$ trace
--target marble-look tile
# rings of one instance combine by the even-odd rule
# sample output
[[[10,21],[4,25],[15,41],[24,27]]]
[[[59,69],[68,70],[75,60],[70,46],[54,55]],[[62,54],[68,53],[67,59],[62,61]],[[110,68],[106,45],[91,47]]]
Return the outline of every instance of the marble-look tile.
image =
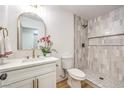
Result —
[[[74,25],[75,30],[74,31],[74,36],[75,34],[74,39],[74,48],[75,46],[74,53],[75,51],[74,55],[75,59],[74,57],[75,61],[75,67],[76,67],[82,70],[86,68],[87,67],[87,63],[88,49],[87,45],[88,43],[87,34],[88,30],[87,32],[88,29],[87,28],[83,28],[82,25],[82,23],[87,23],[87,20],[84,20],[84,19],[80,17],[75,15],[74,18],[75,23],[74,21],[75,24]],[[82,43],[86,44],[85,45],[85,47],[82,47]]]
[[[124,45],[124,35],[118,35],[116,36],[105,37],[99,38],[89,39],[89,45]]]
[[[124,27],[124,22],[123,24],[124,16],[124,12],[123,7],[119,9],[117,9],[103,16],[87,21],[89,22],[88,26],[89,24],[88,28],[89,26],[88,31],[88,37],[100,36],[109,35],[121,34],[124,33],[124,29],[123,31]],[[121,23],[120,21],[121,19]]]
[[[95,20],[90,20],[88,25],[88,37],[106,36],[108,37],[93,38],[89,39],[88,54],[88,69],[94,72],[96,72],[100,75],[106,76],[104,77],[107,78],[100,83],[99,84],[104,86],[105,87],[124,87],[124,83],[120,83],[123,82],[124,82],[124,46],[124,35],[117,35],[120,34],[124,34],[124,7],[117,9],[105,15],[94,19]],[[116,35],[114,36],[107,36],[109,35]]]

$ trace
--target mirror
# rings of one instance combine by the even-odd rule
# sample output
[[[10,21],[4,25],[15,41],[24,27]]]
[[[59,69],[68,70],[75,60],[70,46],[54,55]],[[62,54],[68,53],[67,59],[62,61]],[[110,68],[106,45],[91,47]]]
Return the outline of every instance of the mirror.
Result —
[[[25,13],[21,14],[18,18],[17,25],[18,25],[17,30],[18,30],[17,37],[17,46],[18,50],[30,49],[34,49],[38,48],[38,42],[39,38],[40,38],[46,35],[46,27],[42,19],[37,15],[33,13]]]

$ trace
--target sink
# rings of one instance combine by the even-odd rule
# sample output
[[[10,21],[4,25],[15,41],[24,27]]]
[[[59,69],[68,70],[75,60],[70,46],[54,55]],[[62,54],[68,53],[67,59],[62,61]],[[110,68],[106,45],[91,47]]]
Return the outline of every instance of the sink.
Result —
[[[25,59],[21,62],[32,62],[37,61],[41,61],[47,59],[44,57],[40,58],[33,58],[29,59]]]
[[[52,57],[42,57],[42,56],[38,58],[28,58],[30,59],[22,58],[10,59],[6,59],[0,60],[0,69],[12,67],[17,67],[15,66],[19,67],[17,66],[23,66],[35,64],[39,64],[48,63],[58,60],[58,58]]]
[[[1,59],[0,60],[0,66],[3,65],[8,65],[16,63],[22,62],[22,59],[11,59],[3,58]]]
[[[6,58],[1,58],[0,61],[0,65],[4,65],[10,63]]]
[[[8,63],[3,62],[0,62],[0,65],[4,65]]]

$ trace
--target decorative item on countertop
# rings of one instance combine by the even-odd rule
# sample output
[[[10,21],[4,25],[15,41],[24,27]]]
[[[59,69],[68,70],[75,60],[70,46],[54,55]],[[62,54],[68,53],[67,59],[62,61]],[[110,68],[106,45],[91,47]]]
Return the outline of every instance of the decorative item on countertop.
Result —
[[[39,46],[44,56],[48,56],[46,55],[52,53],[52,51],[57,52],[55,49],[52,49],[53,42],[50,40],[50,35],[40,38],[40,40],[38,40],[38,42],[40,45]]]
[[[8,31],[7,28],[0,27],[0,58],[4,58],[11,54],[12,54],[12,52],[9,39],[8,35]]]

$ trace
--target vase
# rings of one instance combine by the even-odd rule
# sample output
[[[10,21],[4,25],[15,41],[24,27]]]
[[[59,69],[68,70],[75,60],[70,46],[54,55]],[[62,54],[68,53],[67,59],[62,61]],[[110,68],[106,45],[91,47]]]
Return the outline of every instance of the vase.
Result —
[[[47,57],[51,56],[51,53],[43,53],[44,58],[45,57]]]
[[[43,56],[46,57],[47,53],[44,53],[43,51]]]

